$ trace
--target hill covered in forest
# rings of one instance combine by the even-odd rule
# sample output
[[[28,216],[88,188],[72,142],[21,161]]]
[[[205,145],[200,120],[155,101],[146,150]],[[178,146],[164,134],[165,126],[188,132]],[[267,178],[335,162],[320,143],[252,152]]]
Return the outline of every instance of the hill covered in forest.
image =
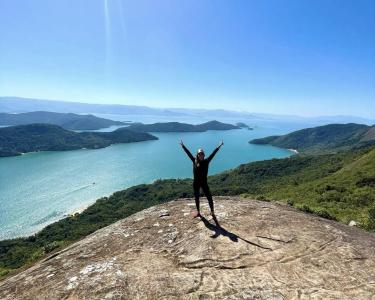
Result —
[[[56,125],[44,124],[31,124],[29,125],[22,125],[0,128],[0,156],[14,156],[29,152],[40,151],[55,151],[72,150],[85,148],[92,149],[102,148],[117,143],[127,143],[158,139],[149,133],[131,131],[125,128],[120,128],[112,132],[84,132],[78,133],[64,129]]]
[[[203,132],[209,130],[226,130],[239,129],[240,127],[236,125],[228,124],[227,124],[215,120],[196,125],[189,124],[177,122],[154,123],[152,124],[143,124],[141,123],[133,124],[127,127],[130,130],[142,132]]]
[[[306,154],[312,154],[332,152],[375,145],[375,126],[370,126],[352,123],[346,124],[333,124],[300,130],[281,136],[273,136],[251,140],[250,143],[255,144],[268,144],[279,147],[295,149],[299,152]]]

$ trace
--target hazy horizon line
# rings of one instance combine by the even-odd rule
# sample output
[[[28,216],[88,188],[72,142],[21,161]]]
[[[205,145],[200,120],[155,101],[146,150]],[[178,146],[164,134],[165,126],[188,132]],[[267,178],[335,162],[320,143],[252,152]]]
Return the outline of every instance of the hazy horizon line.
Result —
[[[296,117],[308,119],[335,117],[352,117],[359,118],[371,121],[375,121],[375,115],[370,117],[369,116],[351,115],[342,114],[334,115],[301,115],[282,113],[262,112],[258,112],[252,111],[231,109],[221,108],[208,108],[174,107],[165,107],[151,106],[140,104],[134,104],[112,103],[101,103],[83,102],[80,100],[70,100],[35,98],[20,96],[0,96],[0,99],[5,98],[15,98],[27,100],[51,101],[54,102],[62,102],[82,104],[92,105],[115,106],[121,106],[143,107],[162,110],[194,110],[217,111],[222,111],[239,113],[265,115],[277,116],[286,117]]]

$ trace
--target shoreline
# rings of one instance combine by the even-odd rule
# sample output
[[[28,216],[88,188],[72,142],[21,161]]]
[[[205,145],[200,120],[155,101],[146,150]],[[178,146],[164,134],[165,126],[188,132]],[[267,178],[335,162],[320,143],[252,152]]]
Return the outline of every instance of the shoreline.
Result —
[[[59,221],[65,218],[72,217],[77,214],[79,214],[86,210],[86,209],[92,205],[94,205],[99,198],[96,198],[92,203],[83,205],[79,207],[62,214],[62,217],[57,219],[58,220],[52,220],[44,222],[43,223],[43,227],[40,228],[25,235],[17,235],[13,237],[2,239],[0,239],[0,242],[8,240],[11,240],[21,238],[26,238],[34,235],[38,233],[48,226],[49,225]],[[111,194],[107,195],[101,197],[109,197]]]
[[[290,148],[286,149],[296,154],[299,154],[298,150]]]
[[[65,217],[74,216],[75,214],[79,214],[81,213],[85,210],[90,206],[95,203],[98,199],[97,199],[91,204],[87,204],[79,207],[69,212],[64,214],[63,216]]]
[[[31,154],[41,153],[44,152],[55,153],[72,151],[87,150],[91,151],[92,150],[98,150],[107,148],[113,146],[113,145],[126,144],[140,143],[143,142],[154,141],[158,139],[152,139],[136,141],[120,143],[115,142],[110,144],[106,146],[95,148],[84,148],[86,147],[73,149],[59,150],[40,150],[25,152],[21,152],[13,155],[1,156],[0,157],[1,158],[17,157],[24,156]]]

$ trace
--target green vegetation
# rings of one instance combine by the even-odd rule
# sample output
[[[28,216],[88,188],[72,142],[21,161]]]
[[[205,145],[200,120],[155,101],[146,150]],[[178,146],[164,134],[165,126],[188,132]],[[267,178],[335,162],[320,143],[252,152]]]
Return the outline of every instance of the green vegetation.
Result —
[[[82,115],[71,113],[62,113],[42,111],[37,111],[33,112],[21,113],[16,114],[0,113],[0,125],[23,125],[35,123],[44,123],[57,125],[69,130],[95,130],[109,127],[113,125],[124,125],[124,123],[122,122],[101,118],[91,115]]]
[[[127,143],[158,139],[154,136],[147,133],[131,131],[125,128],[120,128],[112,132],[83,132],[79,133],[66,130],[56,125],[44,124],[31,124],[29,125],[23,125],[0,128],[0,156],[13,156],[28,152],[37,151],[54,151],[71,150],[85,148],[96,149],[106,147],[112,144],[119,143]]]
[[[150,124],[145,124],[139,123],[130,125],[128,128],[130,130],[142,132],[203,132],[209,130],[225,130],[238,129],[241,127],[233,125],[219,122],[214,120],[209,122],[204,123],[197,125],[175,122],[158,123]]]
[[[295,156],[284,159],[276,159],[245,164],[231,170],[209,177],[209,182],[213,195],[240,195],[267,201],[281,201],[309,213],[313,213],[319,216],[347,223],[351,220],[358,222],[362,228],[369,230],[375,230],[375,147],[330,154],[315,156]],[[99,229],[145,208],[180,197],[193,197],[191,179],[169,179],[167,180],[158,180],[151,184],[141,184],[115,193],[109,197],[102,198],[83,212],[63,219],[46,227],[38,233],[27,238],[20,238],[0,242],[0,276],[29,264],[46,254],[59,249]]]
[[[246,124],[242,122],[239,122],[235,124],[237,126],[241,128],[247,128],[249,130],[253,130],[253,128]]]
[[[354,148],[362,148],[360,147],[375,145],[375,126],[370,126],[350,123],[348,124],[333,124],[300,130],[281,136],[272,136],[264,138],[251,140],[250,143],[257,144],[270,144],[278,147],[295,149],[304,154],[310,154],[331,153],[344,150],[348,150]]]

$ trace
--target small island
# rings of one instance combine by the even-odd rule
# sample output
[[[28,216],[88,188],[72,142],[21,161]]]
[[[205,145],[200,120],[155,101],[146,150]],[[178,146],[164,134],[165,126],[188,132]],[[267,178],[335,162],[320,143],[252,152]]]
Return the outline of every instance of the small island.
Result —
[[[123,122],[97,117],[93,115],[87,114],[83,115],[71,113],[62,113],[43,111],[36,111],[34,112],[30,112],[13,114],[7,113],[0,113],[0,125],[24,125],[36,123],[44,123],[57,125],[65,129],[72,130],[96,130],[113,126],[123,126],[128,124],[130,122]]]
[[[215,120],[196,125],[189,124],[177,122],[154,123],[152,124],[143,124],[141,123],[133,124],[127,127],[130,130],[141,132],[204,132],[208,130],[226,130],[239,129],[240,127],[235,125],[223,123]]]
[[[59,126],[50,124],[31,124],[29,125],[22,125],[0,128],[0,157],[20,155],[24,153],[38,151],[60,151],[82,149],[82,148],[93,149],[103,148],[112,144],[137,142],[151,140],[157,140],[158,138],[148,133],[131,131],[126,128],[120,128],[112,132],[83,132],[79,133],[67,130]]]
[[[240,127],[241,128],[248,128],[246,129],[251,130],[255,129],[246,124],[242,122],[238,122],[237,124],[236,122],[236,126]]]

